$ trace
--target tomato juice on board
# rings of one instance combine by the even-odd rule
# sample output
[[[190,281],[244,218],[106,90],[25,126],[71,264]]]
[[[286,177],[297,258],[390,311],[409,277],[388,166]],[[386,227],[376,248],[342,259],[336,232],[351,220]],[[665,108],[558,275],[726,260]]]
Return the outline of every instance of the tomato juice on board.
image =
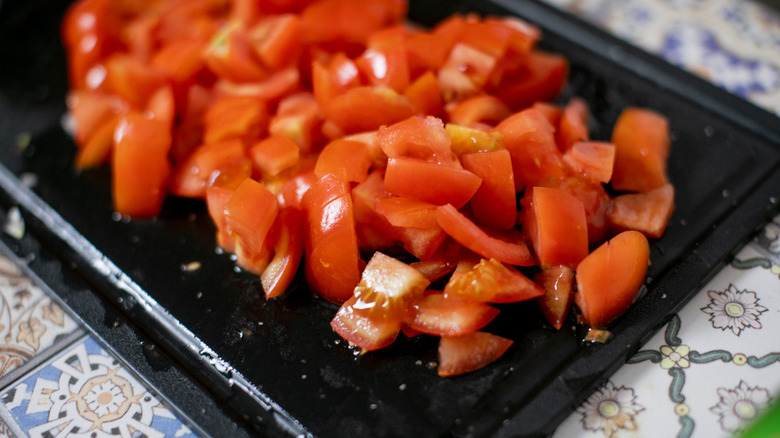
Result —
[[[569,65],[563,56],[538,50],[539,29],[516,18],[455,15],[426,30],[405,26],[405,1],[295,0],[272,2],[198,0],[186,2],[152,0],[144,3],[80,0],[67,12],[62,28],[71,85],[68,106],[75,123],[76,167],[111,165],[114,208],[118,213],[139,219],[158,216],[165,195],[203,199],[214,222],[220,247],[236,255],[238,266],[262,277],[263,292],[270,300],[283,294],[301,267],[311,292],[340,306],[331,323],[335,332],[365,352],[390,345],[398,336],[440,336],[440,376],[470,372],[498,359],[512,342],[483,330],[505,304],[535,299],[552,326],[560,329],[572,304],[581,323],[604,329],[633,302],[644,281],[649,260],[648,240],[662,235],[674,208],[674,191],[665,174],[671,139],[665,116],[644,108],[626,108],[616,122],[611,139],[590,139],[588,101],[555,102],[566,82]]]

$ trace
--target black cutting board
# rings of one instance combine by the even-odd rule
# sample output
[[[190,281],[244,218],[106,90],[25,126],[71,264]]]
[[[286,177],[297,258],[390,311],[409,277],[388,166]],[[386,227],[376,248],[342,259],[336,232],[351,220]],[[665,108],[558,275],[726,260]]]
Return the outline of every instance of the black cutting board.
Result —
[[[669,318],[756,228],[775,211],[780,193],[780,119],[539,2],[413,0],[409,19],[429,26],[453,13],[518,14],[543,27],[542,48],[565,54],[571,61],[570,81],[560,101],[576,95],[586,98],[593,112],[592,138],[607,139],[620,110],[631,105],[653,108],[669,117],[673,140],[668,174],[676,189],[676,210],[665,236],[653,242],[647,294],[612,327],[613,339],[605,345],[584,345],[577,330],[554,331],[545,323],[532,303],[506,306],[488,330],[516,340],[502,359],[478,372],[448,380],[437,377],[435,338],[401,338],[389,348],[359,357],[328,326],[337,307],[312,297],[299,280],[283,298],[267,301],[261,296],[259,278],[235,270],[230,256],[215,251],[214,229],[201,202],[169,198],[157,220],[124,221],[112,215],[108,167],[76,173],[72,166],[75,147],[60,125],[66,89],[65,61],[57,26],[68,1],[6,1],[0,4],[0,183],[4,207],[20,204],[31,231],[89,279],[97,292],[110,299],[178,359],[182,366],[262,435],[365,436],[530,436],[547,434]],[[31,189],[19,182],[34,174],[37,183]],[[181,269],[192,261],[201,263],[198,270]]]

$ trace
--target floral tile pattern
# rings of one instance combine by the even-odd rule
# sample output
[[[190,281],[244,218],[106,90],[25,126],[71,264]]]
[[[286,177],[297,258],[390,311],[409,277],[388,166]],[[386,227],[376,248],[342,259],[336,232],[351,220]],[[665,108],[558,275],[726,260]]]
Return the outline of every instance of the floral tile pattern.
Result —
[[[91,337],[86,336],[0,393],[0,400],[7,428],[16,436],[42,437],[61,436],[98,438],[111,436],[178,437],[186,438],[198,436],[164,404],[122,364]]]
[[[20,271],[18,267],[5,257],[0,256],[0,376],[5,375],[23,364],[77,329],[78,325],[57,303]]]
[[[551,4],[581,17],[628,41],[708,80],[773,112],[780,114],[780,19],[777,12],[759,3],[741,0],[546,0]]]

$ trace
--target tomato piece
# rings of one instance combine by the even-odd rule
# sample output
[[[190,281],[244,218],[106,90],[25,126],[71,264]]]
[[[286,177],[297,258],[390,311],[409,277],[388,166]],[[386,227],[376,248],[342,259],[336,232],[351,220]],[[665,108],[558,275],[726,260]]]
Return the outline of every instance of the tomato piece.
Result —
[[[452,49],[447,60],[438,72],[438,79],[445,101],[458,101],[479,94],[494,70],[497,61],[496,57],[463,43],[456,43]]]
[[[286,137],[295,143],[301,151],[307,153],[312,152],[316,149],[315,145],[319,144],[322,136],[319,131],[322,121],[317,101],[311,93],[304,92],[291,95],[281,100],[269,123],[269,131],[270,135]]]
[[[278,69],[293,64],[301,51],[302,41],[302,26],[300,17],[295,14],[283,14],[266,16],[249,29],[248,34],[249,41],[262,64],[272,69]]]
[[[433,256],[439,249],[447,237],[446,233],[440,228],[425,228],[399,227],[396,231],[397,238],[402,242],[405,250],[415,257],[422,260],[426,260]]]
[[[588,247],[587,224],[583,203],[576,197],[557,189],[545,187],[534,187],[526,191],[523,201],[524,215],[523,229],[532,245],[539,264],[543,269],[552,266],[563,265],[573,268],[588,254]]]
[[[101,60],[122,47],[119,32],[121,25],[120,13],[111,0],[83,0],[75,3],[67,10],[62,23],[62,34],[63,42],[68,54],[68,74],[69,82],[73,88],[80,89],[85,88],[94,89],[101,84],[92,82],[89,73]]]
[[[442,229],[456,241],[465,247],[486,258],[494,258],[504,263],[520,266],[534,266],[534,260],[526,244],[521,239],[514,241],[506,241],[492,236],[478,226],[461,213],[450,203],[437,208],[437,220]]]
[[[281,207],[302,208],[302,199],[305,194],[318,178],[312,171],[303,171],[291,177],[284,182],[279,189],[277,195],[278,201]]]
[[[601,182],[605,183],[609,182],[612,176],[615,157],[615,147],[613,144],[604,142],[575,142],[563,155],[563,161],[575,174],[597,183]]]
[[[413,116],[402,121],[380,128],[376,133],[377,141],[385,154],[388,158],[403,157],[413,158],[439,164],[458,167],[457,160],[450,147],[450,140],[440,119],[430,116],[425,117]]]
[[[431,256],[425,259],[410,264],[432,282],[437,280],[453,272],[456,268],[461,258],[467,256],[463,253],[470,253],[458,243],[448,237]]]
[[[238,83],[245,82],[255,82],[266,78],[269,74],[266,68],[262,66],[250,43],[249,38],[244,29],[235,23],[226,23],[214,36],[204,52],[203,57],[206,66],[219,77]]]
[[[356,64],[365,77],[370,85],[387,87],[399,93],[403,93],[410,83],[410,74],[405,49],[401,46],[388,46],[379,48],[369,48],[356,60]]]
[[[614,189],[619,190],[643,192],[664,186],[667,182],[666,173],[666,163],[669,155],[670,143],[668,121],[661,115],[651,110],[640,108],[627,108],[621,114],[613,127],[612,142],[616,146],[614,168],[611,182]]]
[[[306,251],[305,270],[307,283],[316,294],[329,301],[341,303],[348,299],[360,278],[358,246],[353,204],[348,183],[336,175],[328,173],[316,180],[303,197],[302,204],[307,214],[308,231],[306,235],[305,246]]]
[[[558,189],[576,197],[582,202],[585,209],[586,219],[588,227],[588,238],[591,249],[601,244],[608,230],[607,213],[611,207],[612,200],[606,192],[603,186],[579,177],[566,177],[562,178],[549,178],[541,181],[536,185]]]
[[[325,61],[315,59],[312,64],[312,86],[313,94],[321,106],[324,106],[334,98],[345,93],[348,90],[362,85],[359,70],[355,62],[342,52],[338,52]]]
[[[262,136],[267,131],[268,117],[268,108],[264,102],[253,97],[245,96],[222,96],[209,107],[204,116],[205,129],[204,134],[204,142],[208,144],[215,143],[234,137],[240,138],[246,145],[250,145]]]
[[[458,336],[477,331],[485,326],[496,317],[500,311],[496,308],[481,302],[462,299],[458,297],[437,293],[433,293],[419,298],[411,305],[405,322],[411,328],[421,333],[439,336]]]
[[[335,52],[341,50],[350,53],[364,47],[371,34],[387,26],[398,24],[404,18],[406,11],[406,3],[398,0],[386,0],[367,2],[358,2],[347,0],[325,0],[313,3],[302,11],[302,28],[306,30],[306,42],[324,46]]]
[[[291,140],[285,137],[272,135],[252,145],[249,150],[249,155],[256,169],[260,171],[262,175],[269,177],[276,176],[286,169],[296,166],[300,160],[300,150],[296,144]]]
[[[358,346],[364,351],[376,350],[392,343],[399,332],[406,312],[411,303],[421,296],[430,282],[416,270],[405,263],[376,251],[366,266],[352,296],[343,304],[331,322],[331,326],[341,337]]]
[[[467,126],[473,126],[478,123],[496,124],[508,117],[511,113],[510,109],[501,100],[494,96],[486,94],[483,94],[471,97],[457,103],[447,108],[450,123]]]
[[[264,79],[251,82],[238,83],[223,79],[217,81],[214,86],[216,91],[223,94],[253,97],[263,102],[274,103],[286,96],[300,90],[301,80],[301,75],[299,69],[293,66],[291,66],[272,73]]]
[[[77,168],[82,169],[96,166],[110,161],[112,148],[114,143],[113,140],[114,132],[119,120],[119,116],[113,116],[102,122],[88,138],[87,136],[87,141],[80,147],[76,157],[75,164]]]
[[[144,109],[149,99],[155,91],[167,83],[168,79],[163,71],[128,54],[120,53],[115,53],[105,60],[106,73],[105,78],[105,89],[116,95],[136,109]]]
[[[475,301],[494,303],[507,303],[518,302],[536,298],[544,294],[543,289],[519,271],[496,260],[483,258],[476,264],[465,262],[459,262],[452,276],[444,288],[444,295]]]
[[[585,323],[594,328],[603,328],[624,312],[636,298],[645,279],[649,261],[649,244],[646,237],[640,232],[630,230],[619,234],[593,251],[576,266],[576,275],[577,291],[575,295],[575,301],[581,313]]]
[[[415,112],[419,115],[424,115],[439,116],[442,112],[444,108],[441,92],[436,75],[432,71],[428,70],[413,81],[402,93],[406,96]]]
[[[631,229],[639,231],[651,238],[658,238],[662,236],[670,220],[674,210],[674,188],[670,183],[645,193],[631,193],[614,197],[612,203],[612,208],[607,215],[610,225],[617,230],[624,230]]]
[[[246,270],[261,275],[267,264],[271,249],[267,238],[278,213],[278,204],[274,195],[260,183],[247,177],[235,190],[225,206],[225,224],[235,243],[235,252],[239,266]]]
[[[589,135],[587,125],[589,115],[589,111],[587,105],[583,99],[574,96],[569,102],[564,109],[558,121],[555,136],[557,145],[562,152],[568,151],[575,143],[589,140]]]
[[[478,331],[466,335],[454,337],[441,337],[438,349],[438,375],[442,377],[451,377],[475,371],[484,367],[500,358],[513,344],[512,340],[485,332]]]
[[[196,39],[188,38],[183,38],[169,42],[154,53],[150,61],[153,66],[165,73],[168,78],[176,85],[181,87],[195,80],[196,76],[202,72],[205,67],[205,63],[202,56],[205,43]]]
[[[535,103],[531,106],[542,114],[549,122],[553,126],[557,126],[563,114],[563,109],[556,105],[552,103],[540,101]]]
[[[176,167],[171,184],[171,192],[177,196],[199,198],[205,196],[207,188],[216,185],[235,188],[251,175],[252,168],[251,161],[247,156],[242,142],[235,138],[201,146],[185,161]]]
[[[467,127],[450,123],[445,126],[445,131],[450,138],[452,151],[458,156],[461,157],[465,154],[469,153],[494,151],[503,149],[503,145],[502,134],[495,132],[490,132],[480,129]]]
[[[327,144],[318,157],[314,171],[318,175],[329,173],[337,174],[346,181],[353,182],[362,182],[367,178],[371,162],[368,149],[364,143],[342,139],[337,139]]]
[[[376,211],[385,217],[393,226],[400,227],[409,227],[429,229],[439,229],[436,217],[436,205],[421,201],[413,198],[401,197],[388,197],[376,200]]]
[[[525,65],[527,69],[521,76],[514,75],[501,81],[499,85],[488,89],[492,94],[498,96],[508,104],[510,108],[525,108],[537,102],[553,100],[562,90],[568,77],[568,61],[561,55],[536,50],[529,53]]]
[[[414,110],[406,97],[397,93],[391,89],[379,86],[375,87],[362,86],[349,89],[344,93],[335,97],[323,105],[321,109],[323,116],[329,121],[343,134],[347,134],[375,130],[384,125],[388,125],[408,118],[414,115]]]
[[[472,153],[462,155],[461,159],[465,169],[473,173],[482,179],[482,183],[469,202],[474,213],[475,219],[478,224],[498,229],[508,229],[514,227],[516,221],[517,209],[514,178],[510,153],[506,150],[496,150],[496,151]]]
[[[115,144],[112,159],[112,191],[115,210],[121,214],[136,218],[152,217],[158,215],[164,199],[171,170],[171,165],[168,157],[172,141],[170,129],[161,121],[147,118],[138,112],[130,112],[119,121],[114,134]]]
[[[82,147],[86,144],[96,131],[97,131],[109,120],[117,117],[121,114],[126,113],[126,104],[119,98],[115,96],[92,90],[73,90],[68,94],[66,103],[70,114],[73,120],[75,129],[74,138],[77,146]]]
[[[560,177],[565,175],[565,168],[561,154],[556,145],[553,134],[554,130],[544,115],[535,108],[531,108],[515,114],[501,122],[495,129],[504,136],[504,145],[511,155],[516,191],[520,191],[524,187],[549,177]]]
[[[389,158],[385,176],[385,188],[389,193],[399,196],[404,196],[439,205],[446,204],[453,204],[459,208],[467,203],[478,189],[481,183],[481,178],[468,171],[440,165],[416,159],[401,157]]]
[[[559,330],[561,329],[569,312],[571,305],[574,292],[574,271],[569,266],[550,266],[537,275],[536,279],[542,286],[545,294],[537,299],[538,306],[548,322],[555,328]]]
[[[233,237],[229,231],[227,225],[225,218],[225,209],[231,196],[233,195],[234,189],[224,188],[225,187],[211,186],[206,191],[206,201],[209,214],[217,229],[217,243],[220,248],[227,252],[231,253],[235,251],[235,243]]]
[[[294,208],[280,208],[276,220],[278,229],[273,246],[274,257],[261,274],[261,283],[267,299],[274,298],[284,293],[291,283],[297,272],[304,250],[303,236],[305,216],[301,210]]]

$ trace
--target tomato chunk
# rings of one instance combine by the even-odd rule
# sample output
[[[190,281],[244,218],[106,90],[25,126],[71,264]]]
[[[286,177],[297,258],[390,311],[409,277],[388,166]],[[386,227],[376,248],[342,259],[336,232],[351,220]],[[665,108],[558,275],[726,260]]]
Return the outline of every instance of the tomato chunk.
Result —
[[[554,266],[544,269],[536,278],[539,283],[544,287],[544,296],[538,298],[538,304],[540,309],[547,320],[553,327],[560,330],[569,312],[571,306],[574,290],[574,272],[571,267],[560,265],[562,266]]]
[[[612,135],[612,142],[616,148],[614,169],[611,184],[617,190],[644,192],[663,186],[667,183],[666,172],[666,163],[668,158],[670,145],[668,122],[663,116],[651,110],[640,108],[628,108],[622,112],[615,124]]]
[[[649,261],[649,244],[646,237],[638,231],[626,231],[617,235],[584,258],[576,267],[576,277],[577,291],[575,295],[575,301],[586,324],[596,328],[604,327],[624,312],[636,298],[645,279]]]
[[[438,205],[451,204],[460,208],[471,199],[478,189],[481,183],[481,178],[466,170],[449,167],[416,159],[401,157],[389,158],[385,178],[385,189],[394,195],[411,197],[423,201]]]
[[[494,303],[507,303],[524,301],[538,297],[544,294],[544,290],[519,271],[494,259],[482,259],[475,265],[463,260],[459,263],[450,279],[444,288],[444,293],[448,296],[454,296],[469,300]]]
[[[631,193],[618,196],[613,199],[612,207],[607,216],[612,227],[621,230],[631,229],[639,231],[651,238],[660,238],[664,233],[674,210],[674,189],[672,185],[667,184],[663,186],[645,193]]]
[[[478,331],[457,337],[442,337],[439,344],[439,358],[438,375],[442,377],[451,377],[475,371],[482,368],[500,358],[513,344],[512,340],[485,332]]]
[[[408,307],[416,299],[422,295],[429,282],[420,272],[406,264],[380,252],[376,252],[366,266],[352,296],[343,304],[331,322],[331,327],[342,337],[365,351],[374,350],[388,345],[393,342],[399,332]]]
[[[458,336],[473,332],[482,328],[495,318],[499,312],[496,308],[480,302],[467,300],[454,296],[446,295],[439,293],[433,293],[422,297],[415,301],[410,307],[406,322],[412,329],[422,333],[440,336]]]
[[[581,201],[575,197],[560,190],[546,187],[533,187],[524,198],[524,231],[533,245],[534,253],[542,268],[560,265],[564,265],[574,268],[588,253],[587,224],[584,207]]]

